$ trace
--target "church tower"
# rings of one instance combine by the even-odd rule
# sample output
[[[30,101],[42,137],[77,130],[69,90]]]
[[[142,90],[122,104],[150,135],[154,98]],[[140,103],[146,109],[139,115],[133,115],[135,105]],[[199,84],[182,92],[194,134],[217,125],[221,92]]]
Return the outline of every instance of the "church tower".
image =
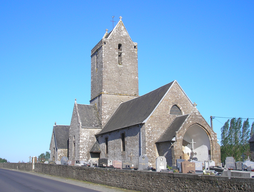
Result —
[[[137,44],[132,41],[122,21],[121,16],[119,21],[112,31],[110,33],[106,32],[103,37],[97,45],[92,49],[91,54],[91,98],[90,103],[96,105],[98,109],[100,118],[102,123],[102,127],[103,127],[119,105],[121,103],[137,97],[139,96],[138,83],[138,65]]]

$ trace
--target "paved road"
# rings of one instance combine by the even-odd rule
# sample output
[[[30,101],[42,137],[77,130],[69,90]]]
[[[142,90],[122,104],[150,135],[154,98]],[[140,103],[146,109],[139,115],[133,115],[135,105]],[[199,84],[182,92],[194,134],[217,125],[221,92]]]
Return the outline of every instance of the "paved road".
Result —
[[[82,192],[94,192],[103,191],[107,192],[128,191],[128,190],[121,189],[88,183],[56,177],[45,175],[38,174],[34,173],[17,171],[4,169],[0,169],[0,192]]]

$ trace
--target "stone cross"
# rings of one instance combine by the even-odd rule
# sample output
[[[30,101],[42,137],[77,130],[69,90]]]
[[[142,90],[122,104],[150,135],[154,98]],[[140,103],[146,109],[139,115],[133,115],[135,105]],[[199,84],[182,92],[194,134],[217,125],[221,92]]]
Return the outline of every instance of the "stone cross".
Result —
[[[194,154],[195,156],[194,149],[194,144],[197,142],[194,142],[193,138],[191,142],[192,146],[191,158],[193,158]]]
[[[132,157],[134,157],[134,154],[133,156],[132,151],[129,156],[130,158],[131,163],[132,161]]]

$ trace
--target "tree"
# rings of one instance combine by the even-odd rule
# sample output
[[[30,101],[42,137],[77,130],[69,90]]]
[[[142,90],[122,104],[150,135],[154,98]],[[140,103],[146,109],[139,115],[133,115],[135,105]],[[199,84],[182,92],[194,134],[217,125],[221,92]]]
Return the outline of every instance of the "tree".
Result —
[[[50,153],[47,151],[45,154],[45,159],[47,162],[50,158]]]
[[[0,163],[4,163],[8,161],[7,160],[2,158],[0,158]]]
[[[41,153],[38,157],[38,162],[40,162],[44,163],[44,162],[49,160],[50,158],[50,154],[48,151],[45,153]]]
[[[227,156],[233,156],[236,161],[243,160],[242,158],[243,158],[250,155],[250,150],[248,140],[249,142],[250,136],[250,131],[249,120],[247,119],[242,123],[242,119],[240,118],[239,117],[236,121],[236,118],[232,118],[231,120],[227,120],[224,125],[221,129],[221,158],[222,162],[224,162]],[[253,126],[253,132],[254,130],[254,124],[252,124]]]
[[[251,128],[251,134],[250,136],[251,138],[254,133],[254,123],[253,121]]]

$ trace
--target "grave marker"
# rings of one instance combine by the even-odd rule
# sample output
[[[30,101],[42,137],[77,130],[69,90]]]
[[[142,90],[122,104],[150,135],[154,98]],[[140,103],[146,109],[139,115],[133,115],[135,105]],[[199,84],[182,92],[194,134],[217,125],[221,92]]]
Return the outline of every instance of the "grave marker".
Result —
[[[182,162],[182,173],[195,173],[195,163],[193,162],[186,161]]]
[[[177,162],[177,167],[179,171],[180,174],[182,172],[182,168],[181,163],[185,161],[184,159],[177,159],[176,162],[177,160],[176,164]]]
[[[148,157],[145,155],[143,155],[139,157],[139,163],[138,170],[148,170]]]
[[[225,167],[232,170],[233,169],[235,169],[235,161],[233,157],[226,157],[225,163]]]
[[[97,166],[101,167],[105,167],[108,166],[108,159],[106,158],[100,158],[99,161],[99,165]]]
[[[243,170],[243,162],[242,161],[238,161],[237,163],[236,161],[236,170]]]
[[[156,158],[156,172],[160,172],[161,169],[166,169],[167,164],[166,159],[164,156],[160,156]]]
[[[117,160],[113,160],[112,164],[113,162],[113,167],[118,169],[122,169],[122,161]]]

